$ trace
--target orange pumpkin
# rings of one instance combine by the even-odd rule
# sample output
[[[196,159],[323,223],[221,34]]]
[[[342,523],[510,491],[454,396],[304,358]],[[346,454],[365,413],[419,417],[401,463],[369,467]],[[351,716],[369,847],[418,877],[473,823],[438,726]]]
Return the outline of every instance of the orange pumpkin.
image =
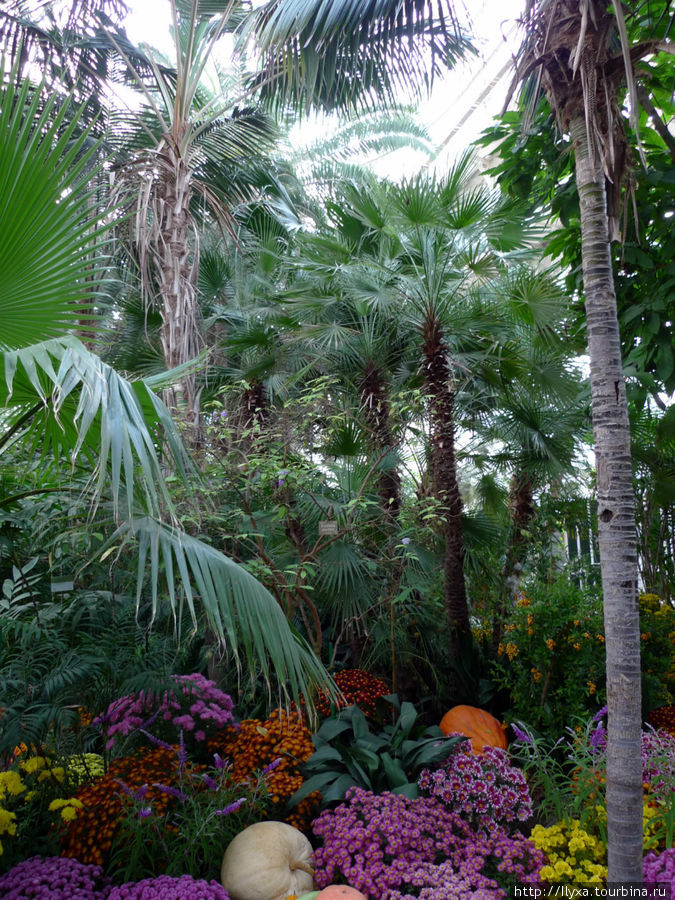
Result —
[[[344,885],[329,885],[317,894],[316,900],[367,900],[364,894],[354,888]]]
[[[507,749],[507,741],[505,729],[496,718],[484,710],[468,705],[459,705],[454,707],[445,714],[440,723],[440,727],[444,734],[459,733],[463,734],[470,739],[473,752],[479,754],[483,752],[484,745]]]

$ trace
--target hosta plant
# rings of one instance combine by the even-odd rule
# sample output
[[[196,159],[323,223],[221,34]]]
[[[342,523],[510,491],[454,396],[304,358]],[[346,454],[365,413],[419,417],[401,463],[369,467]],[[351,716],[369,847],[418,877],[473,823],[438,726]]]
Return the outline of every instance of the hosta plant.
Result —
[[[415,798],[419,792],[417,780],[422,770],[442,763],[465,738],[456,736],[445,737],[438,726],[425,727],[419,720],[419,715],[412,703],[406,702],[400,703],[396,695],[388,695],[386,699],[399,714],[394,722],[373,730],[363,712],[354,705],[343,711],[335,718],[325,720],[313,739],[316,750],[303,766],[304,784],[294,795],[290,802],[298,803],[313,791],[320,791],[324,805],[343,799],[349,787],[358,786],[376,793],[390,791]]]

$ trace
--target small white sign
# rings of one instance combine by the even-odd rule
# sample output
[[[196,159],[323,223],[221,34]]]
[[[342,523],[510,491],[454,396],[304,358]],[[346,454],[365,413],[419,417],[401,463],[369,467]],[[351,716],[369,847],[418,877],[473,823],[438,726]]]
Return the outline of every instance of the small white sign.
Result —
[[[323,520],[319,522],[318,528],[318,532],[320,536],[337,535],[338,531],[338,526],[336,520]]]

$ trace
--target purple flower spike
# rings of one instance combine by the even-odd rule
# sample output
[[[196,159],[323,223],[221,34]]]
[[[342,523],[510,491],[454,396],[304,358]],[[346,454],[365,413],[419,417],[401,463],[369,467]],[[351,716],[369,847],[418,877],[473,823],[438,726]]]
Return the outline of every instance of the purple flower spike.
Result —
[[[138,819],[146,819],[152,815],[152,808],[148,806],[138,809]]]
[[[278,757],[266,766],[262,771],[262,775],[267,775],[278,767],[282,763],[282,758]]]
[[[180,800],[181,802],[185,802],[187,796],[177,788],[159,783],[155,783],[152,785],[168,795]]]
[[[245,802],[245,798],[239,798],[239,799],[220,810],[215,810],[215,815],[225,816],[237,811]]]
[[[184,733],[182,728],[179,735],[179,755],[178,759],[179,765],[179,771],[182,771],[185,766],[187,762],[187,758],[188,754],[185,746]]]
[[[511,723],[511,727],[513,731],[517,741],[522,743],[531,744],[532,740],[529,734],[518,727],[515,723]]]
[[[174,750],[173,749],[170,744],[158,738],[145,730],[141,728],[140,731],[143,735],[147,737],[149,741],[157,746],[170,750]]]

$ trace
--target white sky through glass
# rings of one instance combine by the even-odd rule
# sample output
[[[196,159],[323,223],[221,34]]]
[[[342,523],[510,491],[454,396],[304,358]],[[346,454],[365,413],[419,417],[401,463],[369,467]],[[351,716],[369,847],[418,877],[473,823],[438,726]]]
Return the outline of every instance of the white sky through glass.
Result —
[[[516,21],[524,10],[524,0],[464,0],[472,20],[471,35],[480,55],[461,64],[436,84],[431,97],[420,104],[419,119],[427,128],[433,142],[444,147],[438,163],[442,169],[469,145],[501,110],[511,77],[511,61],[518,45]],[[171,51],[169,3],[164,0],[127,0],[131,11],[125,23],[130,39],[136,43],[145,42],[170,55]],[[402,150],[379,159],[374,167],[379,174],[394,177],[413,174],[425,161],[425,155]],[[291,133],[292,143],[308,143],[322,134],[326,125],[309,119]],[[465,22],[466,16],[459,3],[460,15]]]

